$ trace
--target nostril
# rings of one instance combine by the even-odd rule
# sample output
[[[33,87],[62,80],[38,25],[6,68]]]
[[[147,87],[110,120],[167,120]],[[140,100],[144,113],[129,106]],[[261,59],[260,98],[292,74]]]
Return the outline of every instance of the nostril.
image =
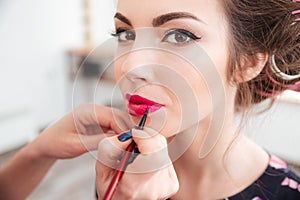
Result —
[[[134,83],[139,82],[147,82],[148,80],[148,79],[143,72],[142,74],[141,71],[134,70],[134,71],[127,72],[125,76],[128,80]]]
[[[136,77],[130,76],[132,77],[127,77],[130,81],[134,83],[139,82],[147,82],[147,79],[145,78],[140,77]]]

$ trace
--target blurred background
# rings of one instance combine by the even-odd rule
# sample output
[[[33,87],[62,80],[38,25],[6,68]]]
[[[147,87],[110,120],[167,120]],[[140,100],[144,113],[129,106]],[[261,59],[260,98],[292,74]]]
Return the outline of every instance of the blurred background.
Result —
[[[0,125],[1,129],[0,140],[0,152],[23,143],[37,134],[40,130],[72,108],[72,88],[74,79],[74,75],[80,63],[93,47],[98,45],[108,38],[113,29],[113,20],[114,6],[113,1],[105,0],[98,1],[96,0],[47,0],[43,1],[33,0],[0,0],[0,59]],[[89,76],[93,71],[92,67],[96,68],[100,66],[96,63],[88,68],[84,75]]]
[[[81,102],[87,102],[91,101],[92,88],[98,80],[98,74],[102,60],[108,59],[110,52],[106,52],[102,57],[97,58],[97,62],[86,61],[85,70],[81,70],[81,74],[76,74],[81,63],[93,48],[97,46],[110,37],[110,33],[114,30],[113,23],[113,18],[115,10],[115,2],[110,0],[33,0],[0,0],[0,7],[0,166],[4,164],[19,148],[34,138],[48,125],[59,118],[65,113],[72,109],[73,104],[77,105]],[[73,160],[58,162],[51,170],[45,180],[28,199],[94,199],[94,159],[92,155],[88,154]],[[76,99],[72,105],[72,91],[75,78],[79,81]],[[105,86],[107,93],[111,92],[112,81],[108,80]],[[102,98],[98,98],[100,104],[106,104],[105,99],[109,94],[102,94]]]
[[[102,64],[111,58],[111,52],[103,49],[104,54],[95,60],[87,60],[80,74],[76,74],[80,65],[92,49],[108,39],[110,33],[114,30],[113,23],[113,17],[115,9],[114,1],[105,0],[0,0],[0,166],[13,156],[18,149],[38,135],[41,130],[51,123],[59,118],[73,107],[81,102],[93,101],[92,96]],[[299,93],[288,91],[278,99],[272,109],[260,115],[256,115],[265,105],[254,107],[252,115],[244,129],[247,134],[269,151],[285,159],[296,168],[300,163],[300,131],[299,127],[300,111],[300,97]],[[94,165],[95,160],[92,154],[87,154],[75,159],[60,161],[53,167],[45,179],[29,198],[33,200],[38,199],[70,199],[74,200],[89,199],[94,199],[95,182]],[[109,98],[114,86],[111,75],[109,72],[104,80],[102,90],[97,97],[97,104],[109,104]],[[72,90],[75,77],[78,84],[75,99],[72,98]]]

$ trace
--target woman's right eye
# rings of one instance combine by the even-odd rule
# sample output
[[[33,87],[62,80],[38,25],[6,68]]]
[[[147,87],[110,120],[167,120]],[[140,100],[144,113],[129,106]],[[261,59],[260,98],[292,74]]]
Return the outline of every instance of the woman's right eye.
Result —
[[[115,33],[111,34],[113,37],[117,37],[120,43],[121,42],[131,41],[135,40],[135,33],[133,31],[126,29],[117,29],[117,31]]]

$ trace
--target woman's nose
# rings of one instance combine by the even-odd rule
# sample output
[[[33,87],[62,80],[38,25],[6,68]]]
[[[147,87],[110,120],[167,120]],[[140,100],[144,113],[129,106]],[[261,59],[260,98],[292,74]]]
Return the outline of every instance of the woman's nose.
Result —
[[[123,45],[119,45],[119,49],[118,52],[120,56],[120,60],[116,62],[117,64],[115,70],[117,79],[129,83],[133,86],[132,83],[136,86],[140,86],[142,84],[148,84],[154,82],[157,75],[157,65],[161,65],[161,62],[165,59],[162,59],[162,52],[159,47],[160,39],[157,35],[157,30],[153,29],[145,28],[135,30],[136,34],[135,40],[129,43]]]
[[[144,82],[144,83],[148,83],[152,82],[154,78],[154,74],[153,67],[154,66],[158,64],[155,57],[156,52],[152,49],[137,49],[129,52],[121,66],[121,72],[123,77],[133,83]]]

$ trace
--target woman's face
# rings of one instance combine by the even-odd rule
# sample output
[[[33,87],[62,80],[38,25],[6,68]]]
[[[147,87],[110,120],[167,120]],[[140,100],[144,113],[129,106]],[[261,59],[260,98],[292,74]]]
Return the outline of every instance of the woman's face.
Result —
[[[126,100],[128,111],[133,120],[137,123],[147,108],[150,113],[147,124],[169,138],[179,132],[192,126],[197,123],[211,118],[214,105],[212,98],[217,98],[211,94],[222,88],[228,95],[227,88],[226,73],[228,54],[227,23],[220,4],[214,0],[165,0],[161,1],[155,0],[119,0],[115,20],[116,36],[119,41],[119,55],[116,59],[114,64],[116,80]],[[223,81],[225,85],[212,86],[208,81],[218,83]],[[208,75],[205,70],[213,68],[216,73]],[[214,102],[222,101],[222,98]]]

